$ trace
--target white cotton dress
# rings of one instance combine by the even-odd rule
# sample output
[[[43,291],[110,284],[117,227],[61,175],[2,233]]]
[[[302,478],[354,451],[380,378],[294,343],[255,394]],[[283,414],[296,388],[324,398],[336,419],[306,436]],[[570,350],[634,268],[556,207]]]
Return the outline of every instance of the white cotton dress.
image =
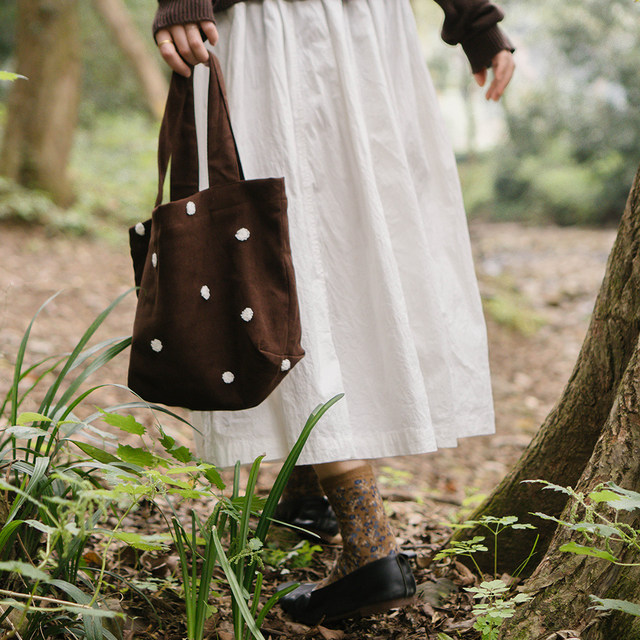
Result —
[[[268,0],[239,3],[217,17],[220,40],[215,49],[224,73],[233,126],[246,178],[284,176],[289,204],[290,235],[299,296],[305,357],[265,402],[253,409],[234,412],[198,412],[193,415],[200,455],[220,466],[250,462],[261,454],[272,460],[285,459],[312,409],[339,393],[346,394],[319,422],[300,457],[301,464],[424,453],[457,445],[457,438],[493,433],[494,421],[485,329],[454,156],[423,57],[409,0]]]

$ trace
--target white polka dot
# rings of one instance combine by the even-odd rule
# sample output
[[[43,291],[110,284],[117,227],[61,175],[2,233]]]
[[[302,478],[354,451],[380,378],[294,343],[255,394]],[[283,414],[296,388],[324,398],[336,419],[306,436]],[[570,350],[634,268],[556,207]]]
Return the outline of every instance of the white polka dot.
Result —
[[[281,371],[288,371],[291,367],[291,363],[289,359],[283,359],[281,365]]]
[[[146,231],[144,224],[142,222],[138,222],[135,226],[134,228],[136,233],[141,236],[144,236]]]
[[[162,342],[158,339],[153,339],[150,344],[152,349],[156,352],[160,352],[161,351],[163,347]]]
[[[154,252],[152,255],[151,259],[152,265],[154,268],[157,267],[158,260],[157,253]]]
[[[236,233],[235,235],[236,239],[240,241],[244,241],[248,240],[250,236],[250,232],[248,229],[244,228],[240,228]]]
[[[241,313],[241,318],[246,322],[248,322],[252,320],[254,314],[253,310],[249,307],[246,307]]]
[[[206,300],[209,300],[210,296],[210,290],[208,286],[204,284],[201,288],[200,293],[202,297]]]
[[[235,377],[233,373],[229,371],[225,371],[222,375],[222,378],[225,383],[228,384],[232,383],[235,379]]]
[[[190,216],[194,215],[196,212],[196,206],[194,202],[193,201],[189,201],[186,205],[186,214]]]

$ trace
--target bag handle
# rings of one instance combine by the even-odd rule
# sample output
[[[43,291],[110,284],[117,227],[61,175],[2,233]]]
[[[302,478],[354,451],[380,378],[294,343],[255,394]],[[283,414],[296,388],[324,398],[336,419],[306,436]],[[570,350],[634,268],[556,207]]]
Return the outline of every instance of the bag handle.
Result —
[[[158,192],[156,200],[156,207],[162,203],[164,184],[168,167],[171,159],[170,199],[175,200],[187,197],[198,191],[198,159],[194,109],[194,95],[192,78],[186,78],[174,72],[172,77],[159,135],[158,150]],[[210,186],[228,182],[235,182],[244,179],[242,167],[231,125],[223,77],[219,62],[215,55],[210,52],[207,130],[208,173]]]

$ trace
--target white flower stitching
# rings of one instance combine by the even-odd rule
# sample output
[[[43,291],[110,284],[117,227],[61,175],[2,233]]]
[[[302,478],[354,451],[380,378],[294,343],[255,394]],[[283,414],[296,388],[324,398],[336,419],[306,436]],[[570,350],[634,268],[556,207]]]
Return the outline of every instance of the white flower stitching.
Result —
[[[157,267],[158,260],[157,253],[154,252],[151,257],[152,266],[155,268]]]
[[[208,286],[204,284],[201,288],[200,293],[202,297],[206,300],[209,300],[210,296],[210,290]]]
[[[235,379],[235,377],[233,373],[229,371],[225,371],[222,375],[222,378],[225,384],[231,384]]]
[[[188,201],[186,205],[186,214],[190,216],[194,215],[196,212],[196,206],[194,202],[192,201]]]
[[[240,228],[236,233],[235,235],[236,239],[242,242],[243,242],[249,239],[250,235],[250,231],[248,229],[244,228]]]
[[[162,342],[158,339],[153,339],[150,344],[153,351],[158,352],[162,350],[163,346]]]
[[[246,322],[250,322],[252,319],[254,315],[252,308],[248,307],[247,307],[240,314],[242,319]]]
[[[137,234],[141,236],[144,236],[146,232],[145,226],[142,222],[138,222],[135,226],[134,229]]]
[[[281,365],[281,371],[288,371],[291,367],[291,363],[289,359],[283,359]]]

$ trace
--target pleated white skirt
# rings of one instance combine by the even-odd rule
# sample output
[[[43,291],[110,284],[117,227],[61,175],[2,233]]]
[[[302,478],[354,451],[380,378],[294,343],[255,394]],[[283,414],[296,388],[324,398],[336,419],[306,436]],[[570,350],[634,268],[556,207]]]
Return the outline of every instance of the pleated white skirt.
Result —
[[[235,135],[247,178],[285,176],[289,207],[291,242],[298,286],[305,357],[264,404],[246,411],[194,413],[193,422],[202,434],[196,438],[200,455],[221,467],[249,461],[264,453],[268,461],[285,458],[312,409],[342,391],[346,396],[321,419],[299,460],[308,463],[414,454],[457,445],[457,438],[494,432],[494,420],[484,323],[454,157],[420,48],[409,0],[266,0],[240,3],[218,16],[219,43],[215,48],[224,72]]]

